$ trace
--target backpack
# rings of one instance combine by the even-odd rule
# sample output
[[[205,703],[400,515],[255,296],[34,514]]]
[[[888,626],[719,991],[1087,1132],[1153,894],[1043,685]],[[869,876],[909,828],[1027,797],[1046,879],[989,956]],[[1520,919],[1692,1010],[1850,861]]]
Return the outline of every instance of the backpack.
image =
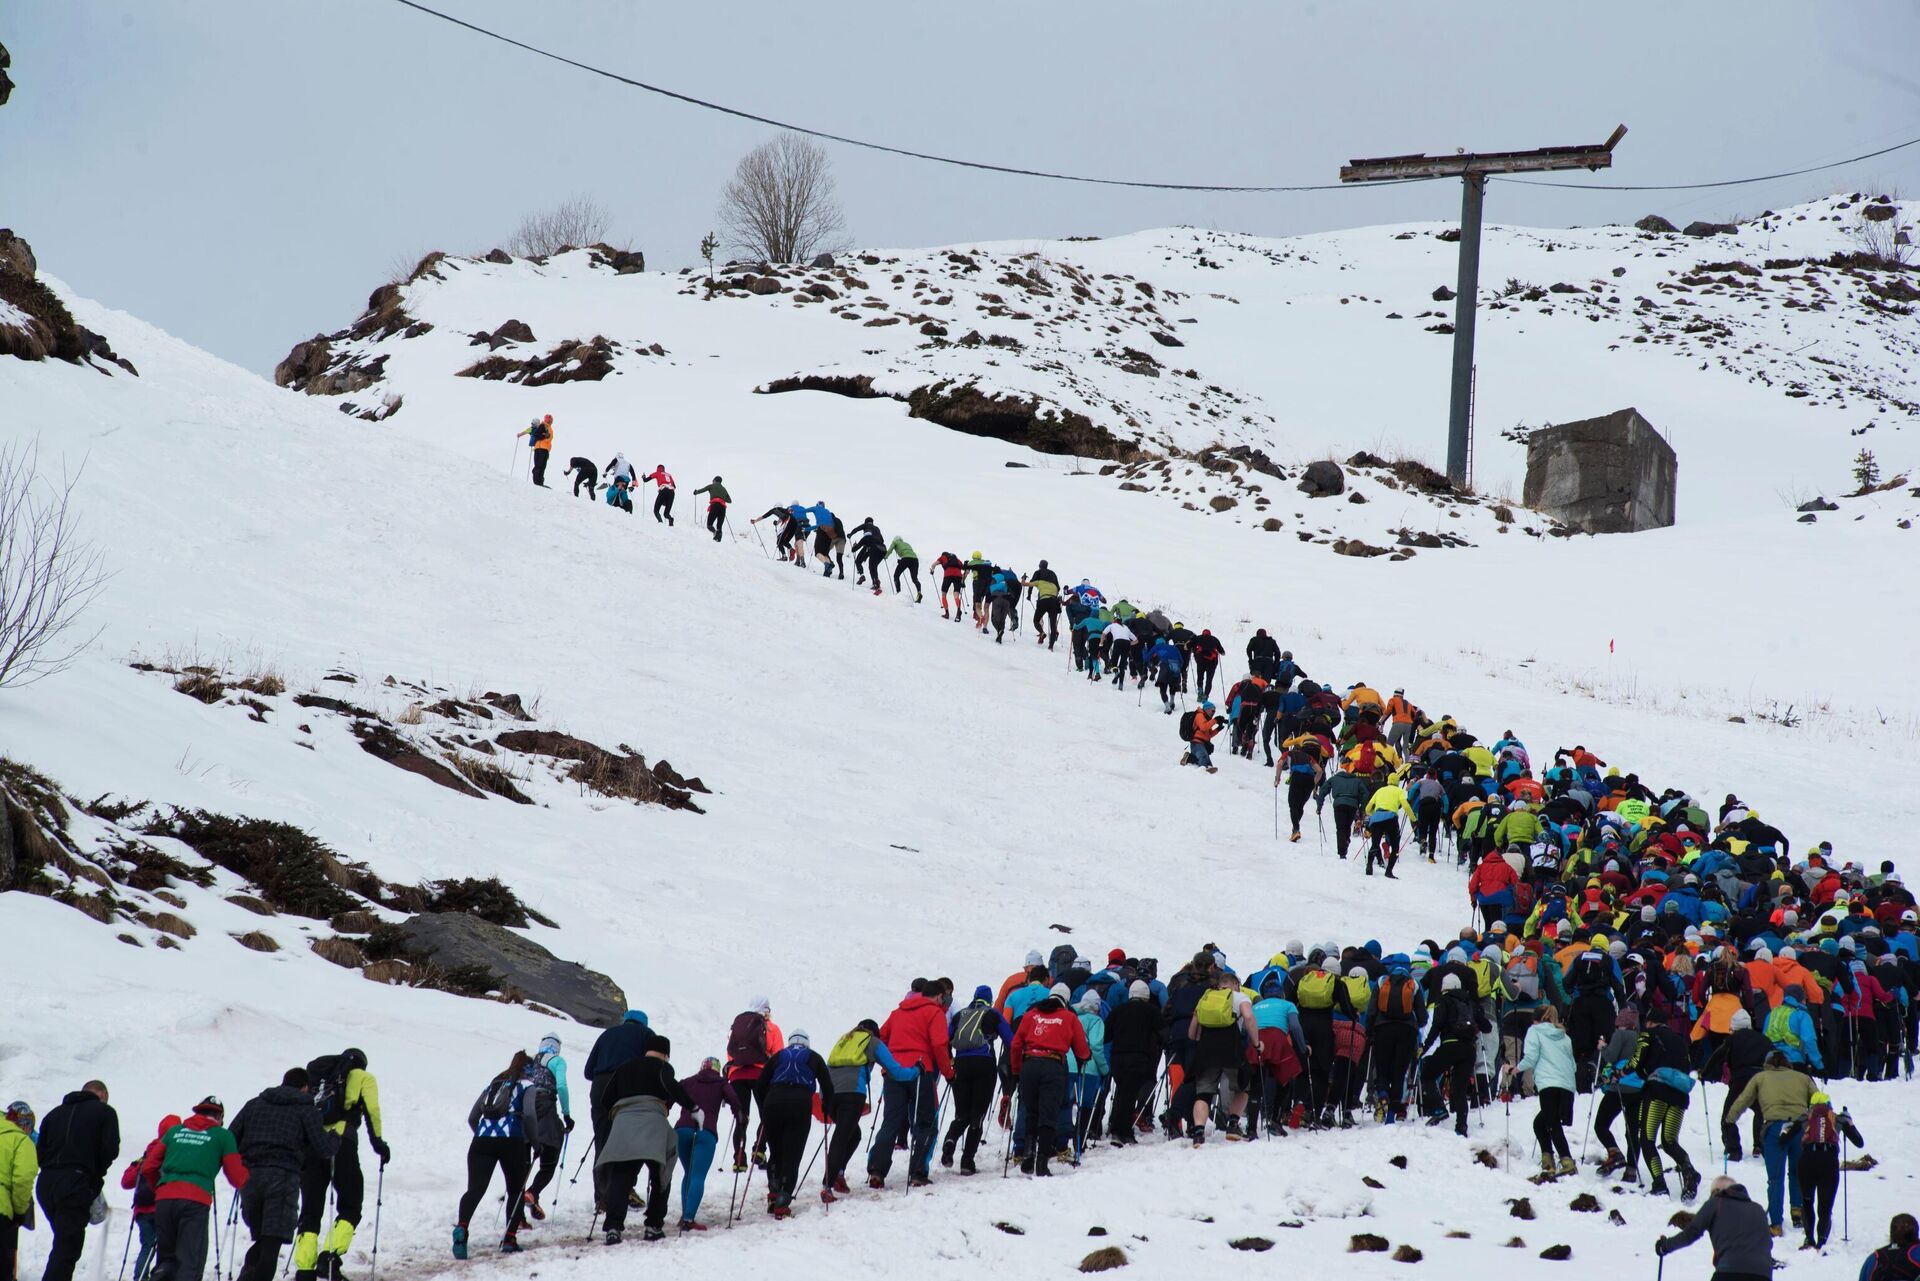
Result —
[[[1523,949],[1510,960],[1504,969],[1504,980],[1509,989],[1517,995],[1529,1000],[1539,999],[1541,993],[1540,970],[1540,958],[1538,954]]]
[[[1838,1130],[1830,1104],[1817,1104],[1807,1112],[1802,1140],[1803,1144],[1832,1146],[1838,1143]]]
[[[1337,979],[1335,975],[1323,969],[1315,969],[1302,976],[1297,987],[1297,1005],[1303,1009],[1328,1009],[1332,1007]]]
[[[1200,998],[1195,1010],[1194,1017],[1201,1026],[1207,1028],[1222,1028],[1231,1027],[1235,1020],[1233,1005],[1234,990],[1215,988],[1206,991]]]
[[[736,1017],[732,1025],[727,1047],[729,1065],[759,1066],[767,1062],[763,1048],[766,1029],[766,1018],[754,1011],[746,1011]]]
[[[530,445],[535,445],[550,438],[552,432],[543,422],[537,421],[531,425],[528,433]]]
[[[953,1051],[961,1052],[979,1049],[987,1044],[990,1036],[985,1020],[995,1013],[990,1005],[970,1006],[961,1012],[956,1020],[950,1044]]]
[[[1379,767],[1375,746],[1372,739],[1359,744],[1355,751],[1352,768],[1355,773],[1363,775],[1370,775]]]
[[[1396,1021],[1410,1020],[1414,1011],[1414,998],[1415,990],[1413,980],[1407,976],[1390,976],[1375,993],[1373,1005],[1376,1013],[1389,1020]]]
[[[810,1061],[812,1052],[807,1046],[791,1046],[776,1054],[771,1061],[771,1085],[796,1085],[812,1088],[816,1082]]]
[[[1800,1037],[1792,1029],[1790,1019],[1795,1008],[1783,1002],[1769,1012],[1764,1027],[1764,1035],[1776,1046],[1798,1050],[1802,1048]]]
[[[1297,775],[1310,775],[1314,773],[1317,762],[1316,754],[1303,746],[1293,749],[1291,755],[1290,772]]]
[[[1454,1038],[1471,1035],[1477,1031],[1477,1011],[1471,1006],[1466,998],[1454,994],[1454,999],[1449,1000],[1443,995],[1437,1017],[1442,1038]]]
[[[866,1067],[871,1050],[872,1034],[863,1029],[856,1028],[837,1040],[828,1055],[827,1062],[830,1067]]]
[[[342,1055],[324,1055],[307,1063],[307,1071],[313,1087],[313,1103],[321,1115],[321,1125],[331,1125],[345,1121],[347,1117],[345,1098],[346,1079],[350,1069]]]
[[[480,1100],[479,1114],[483,1120],[499,1122],[513,1115],[520,1084],[516,1079],[492,1080],[483,1090]]]
[[[1198,709],[1185,712],[1180,718],[1178,724],[1178,731],[1181,742],[1193,742],[1194,732],[1194,723]]]

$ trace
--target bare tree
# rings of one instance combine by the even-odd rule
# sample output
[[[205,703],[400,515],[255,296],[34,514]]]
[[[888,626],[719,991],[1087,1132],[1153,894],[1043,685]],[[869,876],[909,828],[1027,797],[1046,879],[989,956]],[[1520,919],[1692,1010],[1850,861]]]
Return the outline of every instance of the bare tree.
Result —
[[[507,244],[511,253],[523,257],[546,256],[567,247],[582,247],[604,241],[610,220],[607,210],[591,197],[575,196],[548,210],[527,215]]]
[[[753,149],[741,159],[723,194],[720,214],[735,247],[751,256],[771,262],[801,262],[843,248],[845,227],[828,156],[818,144],[800,135],[787,132]]]
[[[58,483],[40,476],[37,445],[10,445],[0,450],[0,687],[21,687],[65,669],[100,634],[97,628],[83,635],[74,632],[80,618],[104,585],[107,577],[99,550],[79,539],[71,500],[80,474],[64,475]]]
[[[1885,203],[1873,202],[1858,206],[1847,229],[1849,236],[1859,245],[1862,252],[1891,268],[1902,268],[1913,263],[1917,250],[1911,239],[1912,228],[1900,220],[1900,197],[1897,190],[1888,194]]]

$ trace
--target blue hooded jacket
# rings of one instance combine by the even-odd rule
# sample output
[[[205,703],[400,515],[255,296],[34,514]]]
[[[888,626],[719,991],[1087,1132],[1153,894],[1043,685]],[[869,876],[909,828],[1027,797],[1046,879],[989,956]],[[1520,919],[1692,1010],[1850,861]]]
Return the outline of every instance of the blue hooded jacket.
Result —
[[[954,1058],[984,1058],[992,1061],[996,1057],[995,1039],[1010,1048],[1013,1028],[993,1005],[993,990],[984,984],[976,987],[969,1005],[953,1012],[949,1017],[949,1032],[950,1040],[962,1016],[976,1007],[984,1006],[989,1014],[982,1026],[986,1037],[979,1046],[964,1050],[955,1048],[951,1052]]]
[[[648,1026],[647,1014],[638,1010],[628,1010],[620,1024],[603,1032],[595,1042],[584,1065],[584,1073],[590,1081],[611,1073],[620,1066],[642,1056],[653,1038]]]

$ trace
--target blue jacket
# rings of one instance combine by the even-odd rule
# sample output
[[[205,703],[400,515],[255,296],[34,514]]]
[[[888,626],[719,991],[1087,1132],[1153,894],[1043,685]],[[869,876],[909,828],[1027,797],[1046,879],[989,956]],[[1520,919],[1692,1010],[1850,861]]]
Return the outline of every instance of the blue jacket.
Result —
[[[1772,1011],[1763,1025],[1763,1029],[1772,1026],[1781,1009],[1789,1011],[1786,1017],[1787,1033],[1800,1042],[1797,1046],[1784,1038],[1775,1041],[1769,1032],[1769,1039],[1795,1065],[1809,1064],[1818,1069],[1824,1069],[1816,1028],[1800,996],[1796,991],[1788,989],[1781,1004]]]
[[[1013,1025],[1017,1027],[1026,1012],[1049,995],[1050,990],[1047,986],[1036,983],[1029,983],[1017,989],[1009,995],[1006,1001],[1006,1009]]]
[[[1109,1062],[1105,1039],[1104,1017],[1100,1014],[1081,1011],[1078,1015],[1092,1056],[1085,1065],[1081,1064],[1075,1055],[1069,1052],[1067,1057],[1070,1072],[1094,1076],[1103,1076],[1109,1073]]]
[[[1888,939],[1890,949],[1911,961],[1920,962],[1920,936],[1909,934],[1901,934]]]
[[[1016,579],[1005,570],[999,570],[994,573],[989,586],[989,595],[1006,596],[1015,590],[1013,585]]]
[[[1286,1030],[1303,1064],[1309,1059],[1309,1051],[1296,1006],[1292,1002],[1280,997],[1266,997],[1253,1003],[1252,1009],[1257,1027],[1261,1029],[1276,1028]]]
[[[1179,648],[1163,637],[1155,642],[1148,650],[1144,658],[1148,664],[1159,663],[1165,670],[1176,673],[1181,669],[1183,658]]]
[[[1536,1089],[1557,1088],[1576,1093],[1575,1062],[1570,1039],[1564,1030],[1544,1022],[1537,1022],[1525,1032],[1523,1057],[1514,1065],[1515,1074],[1527,1071],[1533,1072]]]
[[[811,518],[814,529],[829,528],[835,524],[836,518],[834,514],[822,504],[801,508],[803,512]]]
[[[789,506],[787,510],[798,529],[804,530],[808,528],[807,508],[796,503]]]
[[[867,1096],[871,1068],[876,1063],[884,1069],[889,1077],[898,1081],[908,1082],[917,1079],[919,1068],[901,1065],[891,1052],[882,1038],[874,1035],[871,1039],[872,1061],[861,1068],[856,1079],[855,1089],[862,1098]]]
[[[602,1033],[595,1041],[583,1070],[590,1081],[611,1073],[620,1066],[642,1056],[652,1040],[645,1013],[629,1009],[621,1024]]]
[[[1692,924],[1699,925],[1704,922],[1703,905],[1698,890],[1691,887],[1681,887],[1672,889],[1661,899],[1661,911],[1675,910]]]

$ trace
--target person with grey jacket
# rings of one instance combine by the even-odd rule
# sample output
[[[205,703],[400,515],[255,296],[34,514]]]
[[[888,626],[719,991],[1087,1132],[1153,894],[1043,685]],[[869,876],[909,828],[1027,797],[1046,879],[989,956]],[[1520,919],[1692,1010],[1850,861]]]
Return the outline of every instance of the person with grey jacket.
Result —
[[[1656,1240],[1654,1250],[1661,1257],[1692,1244],[1704,1234],[1710,1237],[1713,1250],[1713,1281],[1769,1281],[1773,1274],[1772,1235],[1766,1210],[1751,1200],[1744,1186],[1724,1174],[1712,1182],[1709,1196],[1687,1226],[1674,1235]]]
[[[703,1113],[680,1083],[669,1061],[671,1047],[668,1038],[655,1034],[650,1040],[644,1055],[615,1069],[607,1093],[610,1104],[610,1122],[606,1140],[600,1147],[594,1167],[606,1177],[604,1240],[610,1246],[622,1240],[629,1200],[644,1165],[650,1182],[642,1238],[649,1241],[662,1239],[678,1145],[667,1111],[670,1102],[690,1111],[697,1129],[704,1121]]]

